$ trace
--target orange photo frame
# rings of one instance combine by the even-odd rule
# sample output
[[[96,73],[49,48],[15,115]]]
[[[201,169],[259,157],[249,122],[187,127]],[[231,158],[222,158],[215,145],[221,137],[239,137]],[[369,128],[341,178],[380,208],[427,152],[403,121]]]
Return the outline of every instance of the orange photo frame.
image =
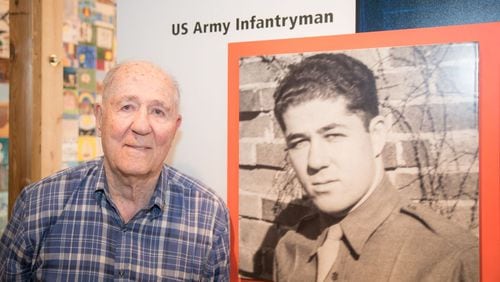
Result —
[[[239,207],[239,68],[240,58],[249,56],[359,49],[434,44],[477,42],[479,46],[479,168],[479,217],[480,265],[481,281],[500,281],[500,268],[497,264],[500,260],[500,55],[498,51],[500,44],[500,22],[491,23],[401,30],[362,33],[345,35],[234,43],[229,43],[228,54],[228,170],[228,201],[231,223],[231,281],[239,281],[238,269]]]

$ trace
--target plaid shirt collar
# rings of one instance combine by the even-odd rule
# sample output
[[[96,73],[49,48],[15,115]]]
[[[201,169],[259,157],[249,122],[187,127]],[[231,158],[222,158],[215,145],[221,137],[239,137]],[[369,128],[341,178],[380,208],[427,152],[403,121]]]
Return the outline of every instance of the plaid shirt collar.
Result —
[[[152,219],[162,215],[161,214],[168,208],[167,205],[168,202],[167,197],[167,189],[161,189],[162,183],[165,183],[165,187],[168,187],[169,182],[168,179],[168,171],[164,165],[160,174],[154,191],[149,203],[143,210],[151,211],[150,215]],[[94,191],[96,199],[98,203],[102,208],[102,201],[105,197],[113,206],[114,204],[109,195],[109,191],[104,164],[104,157],[101,157],[96,173],[96,177],[91,179],[88,187],[95,187]],[[86,186],[85,183],[82,183],[83,186]]]

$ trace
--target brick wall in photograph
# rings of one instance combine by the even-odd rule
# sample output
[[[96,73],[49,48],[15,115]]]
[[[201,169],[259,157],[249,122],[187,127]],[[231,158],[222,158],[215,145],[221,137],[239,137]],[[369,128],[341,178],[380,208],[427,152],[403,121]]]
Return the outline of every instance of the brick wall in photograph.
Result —
[[[383,155],[386,172],[404,198],[427,205],[437,212],[477,234],[478,230],[478,103],[477,44],[462,44],[420,46],[347,51],[345,53],[359,59],[372,69],[376,77],[381,112],[387,119],[389,133]],[[240,84],[239,223],[239,266],[241,275],[265,279],[271,277],[273,250],[281,234],[308,212],[310,204],[304,199],[302,190],[287,162],[283,136],[273,114],[273,91],[287,70],[287,66],[312,54],[295,54],[245,58],[240,61]]]

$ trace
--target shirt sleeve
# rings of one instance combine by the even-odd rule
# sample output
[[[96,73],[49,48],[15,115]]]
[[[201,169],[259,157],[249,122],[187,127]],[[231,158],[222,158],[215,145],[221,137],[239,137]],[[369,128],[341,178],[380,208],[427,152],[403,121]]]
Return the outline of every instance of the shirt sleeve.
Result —
[[[435,281],[466,282],[475,282],[479,281],[479,249],[476,247],[470,247],[457,250],[434,264],[432,269],[426,273],[427,276],[421,281]]]
[[[455,266],[454,277],[453,281],[469,281],[473,282],[475,281],[479,281],[480,272],[479,263],[479,249],[476,247],[472,248],[468,248],[460,252],[459,257]]]
[[[229,217],[227,208],[223,205],[220,206],[217,211],[214,228],[214,235],[211,248],[209,254],[206,270],[206,281],[229,281],[230,273],[230,262]]]
[[[33,253],[33,249],[28,238],[28,233],[26,229],[26,222],[27,202],[25,190],[23,191],[15,202],[11,218],[0,240],[0,281],[27,281],[31,279],[31,264]]]

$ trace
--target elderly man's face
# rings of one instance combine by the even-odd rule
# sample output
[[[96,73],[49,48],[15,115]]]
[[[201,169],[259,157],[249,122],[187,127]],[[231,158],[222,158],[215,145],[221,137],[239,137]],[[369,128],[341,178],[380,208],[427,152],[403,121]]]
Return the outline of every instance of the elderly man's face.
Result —
[[[345,99],[340,97],[336,99],[321,100],[316,99],[291,107],[282,115],[286,127],[285,134],[290,159],[298,177],[306,191],[316,206],[323,212],[333,215],[342,215],[359,202],[368,191],[374,181],[375,175],[375,158],[378,150],[373,142],[372,134],[365,129],[362,119],[358,116],[347,111]]]
[[[124,67],[117,72],[112,83],[108,88],[102,107],[97,107],[97,124],[101,132],[105,163],[113,172],[125,176],[147,177],[159,173],[170,148],[171,144],[181,120],[176,107],[174,97],[174,90],[171,80],[156,69],[147,66],[133,65]]]

